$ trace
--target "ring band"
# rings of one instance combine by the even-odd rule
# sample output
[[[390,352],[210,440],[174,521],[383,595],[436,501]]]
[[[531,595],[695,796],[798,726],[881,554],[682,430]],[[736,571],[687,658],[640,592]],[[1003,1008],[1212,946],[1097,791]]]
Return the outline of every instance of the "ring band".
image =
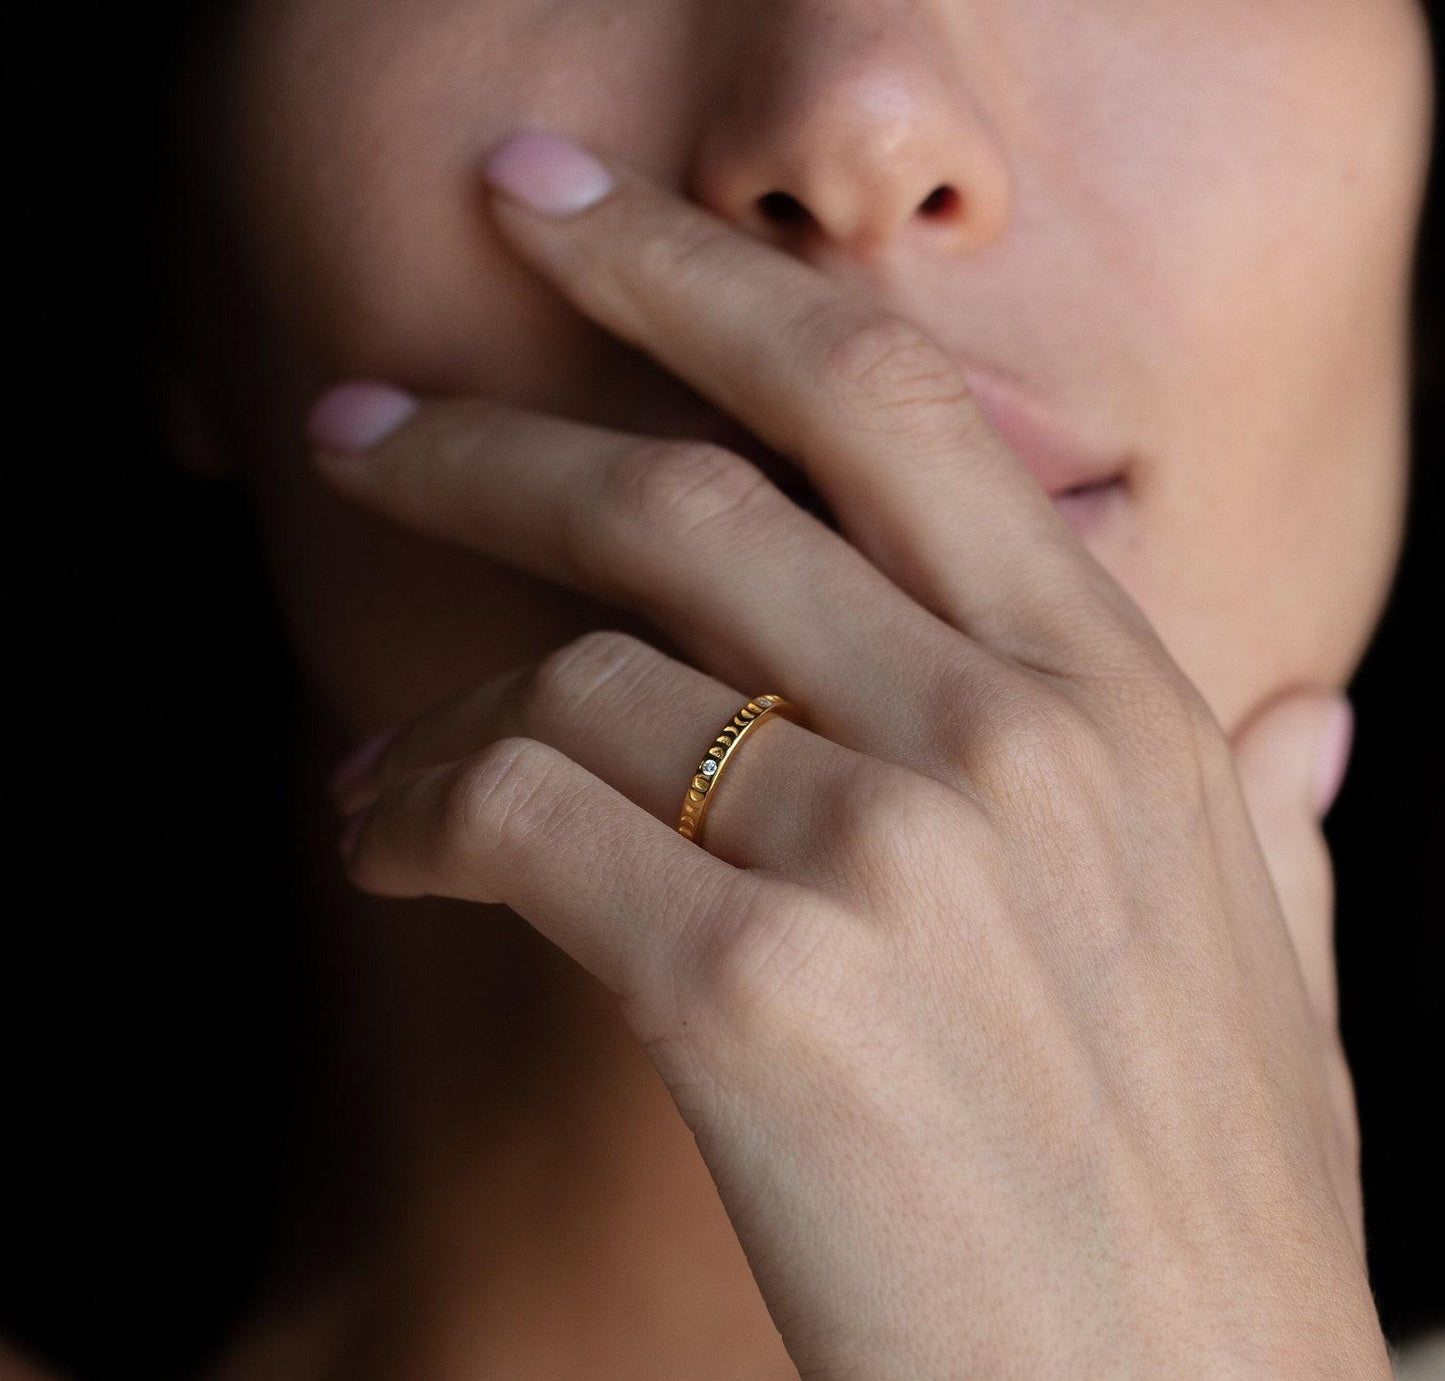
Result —
[[[776,694],[767,694],[750,700],[717,735],[696,770],[685,796],[677,829],[684,836],[699,843],[703,823],[717,783],[736,748],[753,728],[770,714],[779,714],[801,724],[801,717],[795,705]]]

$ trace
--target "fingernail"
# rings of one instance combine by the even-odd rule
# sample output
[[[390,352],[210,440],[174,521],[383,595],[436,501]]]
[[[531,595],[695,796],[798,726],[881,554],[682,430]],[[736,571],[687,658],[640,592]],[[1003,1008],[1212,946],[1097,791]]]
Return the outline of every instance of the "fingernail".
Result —
[[[360,810],[346,818],[338,843],[339,851],[344,861],[349,863],[367,813],[366,810]]]
[[[384,751],[396,736],[401,726],[395,726],[364,742],[340,763],[329,778],[328,786],[333,795],[342,795],[365,780],[373,770]]]
[[[1316,765],[1315,790],[1315,806],[1317,814],[1323,817],[1330,809],[1338,795],[1347,771],[1354,737],[1354,714],[1350,702],[1343,697],[1336,700],[1320,740]]]
[[[594,156],[562,137],[535,131],[525,131],[512,135],[496,147],[485,162],[484,174],[491,187],[515,198],[536,211],[564,217],[598,203],[614,186],[612,175]]]
[[[339,385],[322,396],[311,408],[305,427],[306,435],[313,445],[325,450],[353,453],[368,450],[392,434],[420,405],[414,396],[389,384],[376,381],[360,380]]]

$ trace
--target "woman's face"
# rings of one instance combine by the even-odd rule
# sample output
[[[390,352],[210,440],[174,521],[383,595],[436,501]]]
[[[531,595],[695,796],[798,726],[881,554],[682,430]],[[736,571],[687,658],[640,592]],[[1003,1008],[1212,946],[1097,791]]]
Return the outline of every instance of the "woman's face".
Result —
[[[578,314],[489,228],[478,169],[485,152],[518,125],[574,134],[917,323],[953,348],[1022,382],[1082,440],[1128,457],[1126,497],[1082,538],[1142,607],[1228,729],[1286,686],[1343,683],[1361,654],[1388,587],[1399,537],[1407,460],[1407,302],[1433,110],[1427,29],[1416,0],[245,0],[219,66],[201,74],[225,115],[200,174],[218,179],[227,243],[191,307],[226,356],[213,417],[221,443],[251,482],[281,601],[299,651],[344,733],[365,733],[595,626],[633,626],[612,611],[346,508],[311,473],[301,435],[304,412],[323,387],[353,376],[381,377],[423,393],[467,392],[652,435],[702,435],[697,395]],[[781,191],[807,213],[779,222],[759,201]],[[958,193],[947,219],[919,207],[940,184]]]

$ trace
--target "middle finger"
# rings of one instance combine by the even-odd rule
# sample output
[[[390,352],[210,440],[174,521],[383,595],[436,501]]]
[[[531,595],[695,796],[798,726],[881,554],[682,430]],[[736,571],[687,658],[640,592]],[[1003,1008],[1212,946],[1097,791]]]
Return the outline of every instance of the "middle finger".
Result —
[[[930,736],[968,721],[997,690],[1006,669],[997,657],[911,600],[843,537],[794,504],[749,461],[708,443],[647,438],[476,399],[423,403],[400,427],[363,455],[342,451],[347,421],[382,401],[373,385],[340,389],[317,406],[310,428],[321,470],[345,495],[431,536],[453,541],[546,580],[642,613],[701,669],[752,694],[765,685],[799,702],[820,734],[860,751],[937,776],[942,745]]]

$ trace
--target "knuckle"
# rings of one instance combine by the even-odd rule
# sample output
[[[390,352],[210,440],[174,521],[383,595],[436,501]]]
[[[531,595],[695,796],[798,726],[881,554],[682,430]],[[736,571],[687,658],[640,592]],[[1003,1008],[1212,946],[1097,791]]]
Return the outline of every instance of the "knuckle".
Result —
[[[985,779],[995,740],[1005,747],[1013,722],[1022,716],[1022,699],[1032,688],[1024,679],[1011,677],[1005,668],[983,666],[973,654],[954,659],[947,650],[933,662],[939,669],[922,691],[927,710],[929,745],[935,759],[953,771],[957,787],[966,790],[970,783]]]
[[[1030,814],[1044,813],[1050,820],[1072,815],[1079,806],[1091,800],[1101,784],[1111,782],[1116,772],[1112,748],[1102,728],[1064,691],[1038,682],[1000,695],[985,723],[975,728],[957,748],[965,771],[978,787],[994,800],[1027,804]]]
[[[654,658],[659,654],[640,639],[621,630],[592,629],[546,655],[535,667],[522,694],[519,719],[526,734],[543,740],[559,725],[574,725],[616,677],[634,675],[646,659]]]
[[[482,852],[490,856],[502,854],[510,841],[536,831],[540,815],[554,795],[548,788],[552,765],[550,752],[541,742],[523,737],[508,737],[487,745],[452,776],[442,794],[439,845],[443,869],[460,864]]]
[[[1119,767],[1112,744],[1099,726],[1063,694],[1040,697],[1033,706],[1021,754],[1027,775],[1040,785],[1048,819],[1076,823],[1080,815],[1094,821],[1101,794],[1109,800],[1119,800]]]
[[[1131,731],[1124,739],[1136,771],[1166,795],[1196,803],[1214,797],[1234,782],[1234,757],[1224,733],[1200,692],[1182,675],[1147,676],[1115,692],[1114,704],[1127,703],[1132,710]]]
[[[724,447],[701,441],[659,440],[644,442],[625,451],[604,474],[602,501],[609,517],[626,530],[638,530],[648,537],[665,530],[681,538],[699,537],[709,528],[729,529],[740,522],[754,521],[758,505],[780,496],[759,469]]]
[[[858,314],[854,309],[840,321],[831,320],[825,327],[818,358],[822,386],[829,395],[845,401],[851,411],[895,413],[899,409],[941,404],[953,409],[969,397],[961,371],[945,349],[905,318],[887,313]]]
[[[1120,737],[1141,746],[1147,753],[1185,751],[1202,748],[1223,737],[1215,717],[1201,693],[1165,654],[1135,647],[1133,655],[1118,659],[1109,670],[1091,677],[1099,712],[1117,727]]]
[[[1102,819],[1110,801],[1147,798],[1164,810],[1195,812],[1231,779],[1233,760],[1227,741],[1202,695],[1181,676],[1142,675],[1116,678],[1103,688],[1094,683],[1087,692],[1043,673],[1031,673],[995,694],[980,725],[964,721],[949,748],[957,769],[993,799],[1027,803],[1049,821]]]
[[[969,833],[966,800],[958,792],[932,778],[870,759],[863,759],[832,783],[818,805],[823,824],[822,834],[831,864],[849,884],[868,896],[888,897],[917,890],[919,880],[937,873],[937,859],[964,846]]]
[[[1177,746],[1193,746],[1217,735],[1217,721],[1197,688],[1183,676],[1145,673],[1134,679],[1127,689],[1121,688],[1114,698],[1128,694],[1134,708],[1136,718],[1150,735]]]
[[[749,898],[723,912],[714,910],[699,917],[686,944],[678,1006],[698,1013],[710,1027],[721,1028],[749,1043],[767,1033],[774,1034],[835,1015],[839,979],[847,964],[843,953],[851,919],[836,905],[798,886],[775,884],[755,889]]]

